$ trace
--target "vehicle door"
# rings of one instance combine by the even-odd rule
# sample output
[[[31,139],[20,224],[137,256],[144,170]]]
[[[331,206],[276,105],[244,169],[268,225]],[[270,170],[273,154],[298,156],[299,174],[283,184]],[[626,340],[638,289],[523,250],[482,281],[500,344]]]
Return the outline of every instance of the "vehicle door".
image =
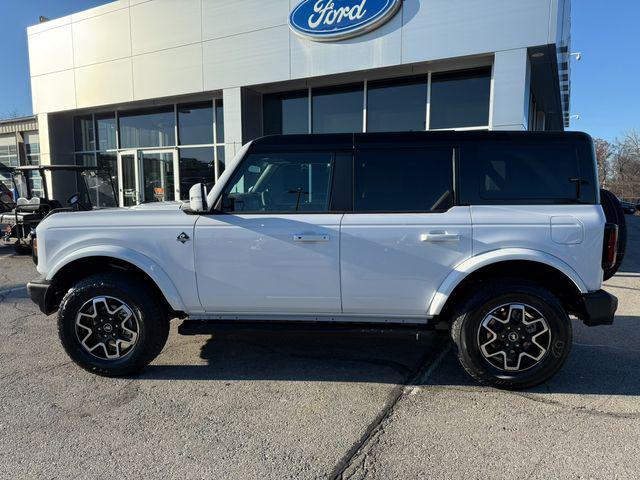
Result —
[[[339,236],[341,213],[331,211],[331,194],[335,161],[333,152],[311,152],[249,153],[231,177],[223,192],[218,212],[201,216],[196,225],[195,246],[196,268],[199,296],[205,312],[264,313],[340,313]]]
[[[427,146],[419,148],[357,149],[354,160],[354,199],[353,212],[344,215],[341,231],[341,273],[343,308],[344,314],[362,314],[417,317],[424,318],[429,304],[439,286],[456,265],[472,254],[472,232],[469,206],[455,206],[455,148],[443,146]]]

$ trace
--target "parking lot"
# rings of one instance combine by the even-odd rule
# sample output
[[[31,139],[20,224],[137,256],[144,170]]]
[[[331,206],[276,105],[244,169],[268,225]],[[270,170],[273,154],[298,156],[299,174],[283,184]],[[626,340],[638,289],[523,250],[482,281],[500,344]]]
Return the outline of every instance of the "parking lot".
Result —
[[[466,375],[451,352],[446,336],[433,333],[425,337],[287,334],[228,334],[217,336],[179,337],[176,322],[165,350],[141,376],[128,379],[106,379],[89,374],[73,365],[59,345],[54,317],[44,317],[26,296],[25,282],[37,276],[30,258],[13,256],[10,246],[0,249],[0,478],[243,478],[638,478],[640,474],[640,299],[640,217],[627,217],[630,229],[626,259],[621,270],[605,287],[621,300],[615,326],[588,328],[576,322],[573,350],[565,367],[550,383],[526,392],[505,392],[477,386]]]

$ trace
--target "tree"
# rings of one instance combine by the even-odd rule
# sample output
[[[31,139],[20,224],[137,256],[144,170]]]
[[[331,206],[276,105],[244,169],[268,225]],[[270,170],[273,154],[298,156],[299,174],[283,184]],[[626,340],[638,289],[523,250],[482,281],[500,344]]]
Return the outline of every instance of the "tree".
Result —
[[[617,145],[611,161],[611,174],[612,180],[609,184],[609,189],[621,198],[636,201],[640,196],[640,132],[634,131],[629,131],[621,141],[616,141]]]
[[[603,139],[597,138],[594,140],[600,185],[601,188],[606,188],[609,177],[611,173],[611,161],[615,151],[615,145]]]

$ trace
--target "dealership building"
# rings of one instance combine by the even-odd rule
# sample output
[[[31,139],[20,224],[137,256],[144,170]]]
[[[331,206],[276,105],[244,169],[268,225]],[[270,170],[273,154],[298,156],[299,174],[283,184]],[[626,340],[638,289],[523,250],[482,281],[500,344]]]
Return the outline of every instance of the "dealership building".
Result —
[[[213,183],[243,144],[262,135],[285,133],[367,132],[452,129],[467,130],[563,130],[569,123],[570,71],[570,0],[121,0],[27,28],[33,107],[39,129],[39,159],[42,164],[96,164],[112,168],[121,205],[185,198],[192,183]],[[64,187],[53,182],[54,192]]]

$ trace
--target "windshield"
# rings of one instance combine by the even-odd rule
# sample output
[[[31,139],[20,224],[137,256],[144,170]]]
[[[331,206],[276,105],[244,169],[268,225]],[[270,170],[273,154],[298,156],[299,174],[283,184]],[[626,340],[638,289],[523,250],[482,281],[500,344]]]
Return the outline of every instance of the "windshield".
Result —
[[[87,170],[82,172],[81,177],[83,178],[86,191],[80,192],[84,198],[86,204],[90,204],[95,208],[113,208],[118,206],[115,192],[111,177],[108,172],[104,171]]]

